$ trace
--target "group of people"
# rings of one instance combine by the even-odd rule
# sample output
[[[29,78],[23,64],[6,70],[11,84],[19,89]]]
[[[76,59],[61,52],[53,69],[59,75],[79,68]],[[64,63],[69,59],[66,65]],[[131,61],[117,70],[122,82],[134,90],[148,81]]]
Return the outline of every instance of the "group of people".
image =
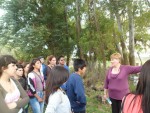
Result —
[[[73,65],[74,71],[71,75],[69,69],[65,64],[64,56],[58,57],[58,63],[56,66],[56,57],[52,55],[47,57],[47,65],[45,65],[43,57],[34,58],[30,63],[17,64],[17,62],[12,56],[8,55],[1,55],[0,58],[0,113],[28,113],[28,105],[30,105],[33,113],[44,113],[44,103],[46,106],[45,113],[86,113],[86,99],[82,77],[85,73],[86,69],[86,64],[84,60],[80,59],[75,59]],[[111,62],[111,66],[108,70],[106,76],[104,88],[104,98],[110,98],[111,102],[112,113],[150,113],[149,104],[150,106],[150,60],[146,61],[142,66],[138,66],[122,65],[121,62],[122,57],[120,53],[115,53],[110,56]],[[135,92],[129,92],[128,77],[131,74],[135,74],[140,72],[138,83]]]
[[[80,59],[75,59],[73,65],[75,72],[70,75],[70,73],[69,69],[65,64],[65,60],[64,56],[60,56],[58,59],[58,64],[56,64],[56,57],[52,55],[48,56],[47,59],[47,65],[44,64],[44,58],[41,56],[37,58],[35,58],[29,63],[18,64],[16,59],[15,59],[10,55],[1,55],[0,58],[0,100],[1,98],[0,105],[0,112],[3,113],[28,113],[28,106],[30,105],[33,113],[44,113],[42,112],[49,113],[85,113],[86,100],[83,83],[82,78],[81,76],[84,75],[86,68],[86,64],[84,60]],[[44,105],[46,105],[46,109],[44,112]]]

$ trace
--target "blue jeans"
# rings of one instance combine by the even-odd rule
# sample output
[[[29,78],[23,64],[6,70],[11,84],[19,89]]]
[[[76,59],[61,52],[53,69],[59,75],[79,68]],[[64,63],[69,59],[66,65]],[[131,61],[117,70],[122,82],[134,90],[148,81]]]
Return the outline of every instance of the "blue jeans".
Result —
[[[34,98],[30,98],[30,103],[33,113],[43,113],[44,106],[44,102],[39,102],[35,96]],[[42,90],[41,92],[37,92],[38,96],[40,96],[40,98],[43,98],[44,96],[44,94]]]

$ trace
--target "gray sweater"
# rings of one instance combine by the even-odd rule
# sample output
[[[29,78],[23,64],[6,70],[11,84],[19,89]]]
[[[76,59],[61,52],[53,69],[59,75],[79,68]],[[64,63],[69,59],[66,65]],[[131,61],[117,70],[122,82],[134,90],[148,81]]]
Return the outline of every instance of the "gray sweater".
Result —
[[[27,94],[22,87],[18,81],[13,78],[11,78],[15,83],[20,92],[20,96],[21,100],[19,100],[16,102],[17,104],[16,108],[12,109],[9,109],[6,103],[5,104],[5,100],[4,100],[7,93],[4,88],[0,85],[0,113],[18,113],[18,111],[22,108],[27,104],[28,104],[29,100],[29,98]]]

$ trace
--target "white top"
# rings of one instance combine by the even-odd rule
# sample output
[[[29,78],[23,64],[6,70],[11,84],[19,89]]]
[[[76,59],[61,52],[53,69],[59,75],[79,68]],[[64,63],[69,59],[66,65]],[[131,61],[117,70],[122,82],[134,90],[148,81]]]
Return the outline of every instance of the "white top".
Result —
[[[12,103],[13,102],[17,102],[19,100],[20,96],[20,92],[16,85],[12,79],[10,79],[11,83],[14,85],[15,89],[13,92],[10,92],[6,94],[5,99],[6,104]],[[23,111],[22,107],[18,112],[18,113],[22,113]]]
[[[69,100],[67,96],[62,90],[58,89],[55,93],[50,95],[49,98],[48,105],[47,105],[45,113],[71,113],[71,108]]]

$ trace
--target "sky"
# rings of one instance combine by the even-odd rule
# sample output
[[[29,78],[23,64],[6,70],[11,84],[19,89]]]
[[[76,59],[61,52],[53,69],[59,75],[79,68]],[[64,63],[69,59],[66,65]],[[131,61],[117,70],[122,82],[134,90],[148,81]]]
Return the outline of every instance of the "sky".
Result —
[[[5,11],[2,9],[0,9],[0,17],[5,14]]]

